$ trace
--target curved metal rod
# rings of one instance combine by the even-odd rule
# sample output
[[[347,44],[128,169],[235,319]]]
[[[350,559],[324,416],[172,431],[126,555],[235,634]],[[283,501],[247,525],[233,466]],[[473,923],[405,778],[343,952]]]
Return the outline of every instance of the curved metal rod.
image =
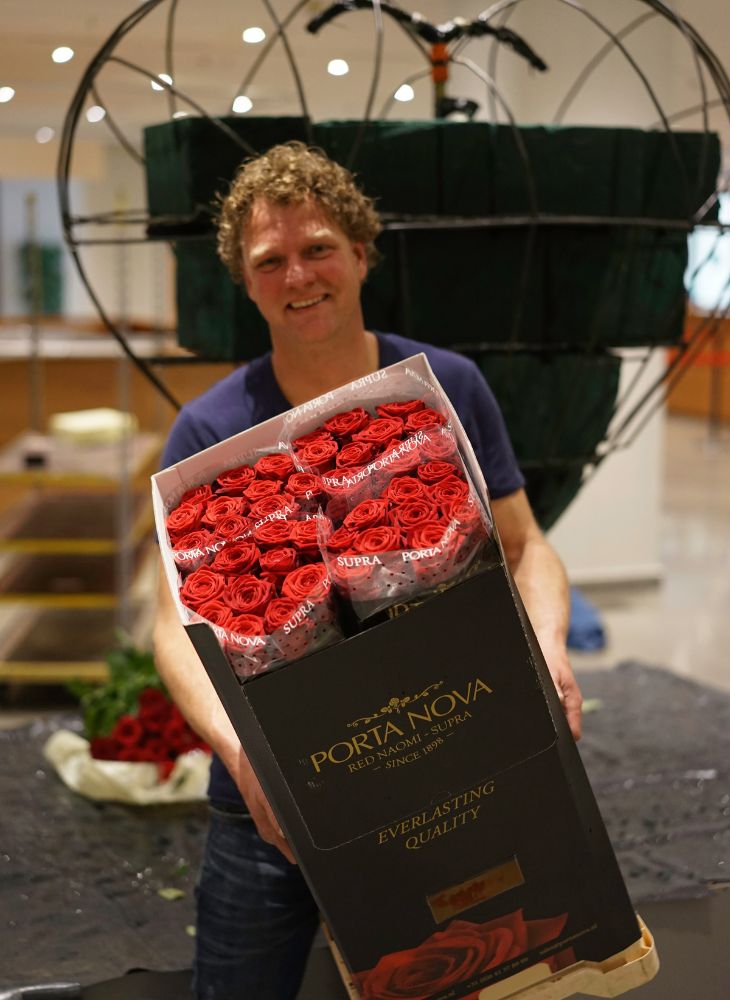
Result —
[[[203,107],[190,97],[179,89],[156,76],[147,69],[118,56],[109,56],[107,61],[117,63],[150,79],[154,79],[162,87],[173,91],[178,98],[193,107],[198,113],[212,124],[236,145],[243,149],[248,155],[256,155],[256,150],[224,122],[217,117],[209,116]]]
[[[256,57],[252,65],[243,79],[234,97],[240,95],[245,95],[256,74],[274,47],[280,36],[286,29],[302,8],[308,4],[311,0],[299,0],[290,12],[286,15],[270,38],[266,42]]]
[[[285,51],[295,83],[304,120],[308,143],[312,146],[314,139],[313,130],[300,73],[287,37],[286,31],[282,30],[281,23],[269,0],[262,0],[271,19],[277,27],[277,31]]]
[[[176,11],[178,0],[171,0],[170,7],[167,19],[165,43],[165,59],[166,73],[173,82],[175,78],[173,56],[173,41]],[[168,90],[167,94],[170,117],[174,116],[176,109],[176,103],[175,94],[172,90]]]
[[[113,119],[108,107],[102,100],[99,94],[96,83],[93,83],[90,88],[90,92],[96,104],[104,108],[106,113],[104,119],[105,123],[122,147],[135,162],[139,165],[144,166],[145,162],[144,156],[134,148]]]
[[[381,6],[381,0],[374,0],[372,5],[375,34],[375,55],[373,72],[371,79],[369,91],[363,118],[357,131],[347,159],[347,168],[352,170],[361,146],[370,117],[382,69],[382,58],[384,38],[384,29]]]
[[[400,86],[409,85],[425,77],[430,76],[431,70],[426,69],[412,74],[402,80]],[[378,115],[378,119],[386,118],[391,108],[395,102],[394,92],[391,93],[382,106]]]
[[[589,78],[607,56],[615,50],[614,42],[609,39],[586,64],[583,69],[578,75],[569,89],[555,113],[552,120],[553,125],[561,124],[566,112]],[[658,16],[657,11],[649,11],[641,15],[628,24],[617,33],[616,37],[621,39],[625,38],[644,23]]]
[[[671,123],[676,122],[689,117],[701,111],[706,111],[718,107],[723,107],[730,118],[730,101],[726,98],[721,97],[702,104],[696,105],[671,114],[667,116],[667,121]],[[654,122],[648,128],[655,129],[660,122]]]

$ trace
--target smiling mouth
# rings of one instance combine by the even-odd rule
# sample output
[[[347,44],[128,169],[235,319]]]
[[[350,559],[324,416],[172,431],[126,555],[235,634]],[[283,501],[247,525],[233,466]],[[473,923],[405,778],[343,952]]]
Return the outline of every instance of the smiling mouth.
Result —
[[[300,310],[309,308],[317,305],[324,301],[327,297],[326,293],[322,295],[305,300],[289,303],[288,308],[295,310]]]

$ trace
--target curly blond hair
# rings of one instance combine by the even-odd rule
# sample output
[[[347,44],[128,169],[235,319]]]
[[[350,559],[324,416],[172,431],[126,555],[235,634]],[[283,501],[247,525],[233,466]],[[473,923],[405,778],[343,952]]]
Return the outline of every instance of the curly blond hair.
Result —
[[[365,246],[368,265],[372,266],[380,257],[373,243],[382,226],[372,199],[359,190],[350,171],[328,158],[323,151],[298,141],[290,141],[273,147],[262,155],[245,160],[240,167],[227,196],[221,199],[217,223],[217,245],[218,255],[236,282],[242,283],[244,231],[256,199],[266,200],[276,204],[300,204],[311,198],[315,199],[351,242],[362,242]]]

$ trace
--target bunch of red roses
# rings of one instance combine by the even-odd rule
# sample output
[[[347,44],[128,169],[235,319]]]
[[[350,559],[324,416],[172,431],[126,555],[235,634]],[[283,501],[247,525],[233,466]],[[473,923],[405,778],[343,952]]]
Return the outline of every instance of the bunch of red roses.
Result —
[[[378,404],[373,415],[361,406],[333,415],[314,430],[285,442],[282,450],[220,472],[214,482],[189,489],[167,516],[166,526],[180,578],[181,604],[212,625],[237,675],[247,677],[280,662],[287,662],[342,637],[332,600],[331,582],[364,618],[400,598],[425,592],[458,576],[488,535],[481,507],[474,496],[446,416],[417,399]]]
[[[168,514],[166,525],[176,563],[181,572],[180,599],[187,608],[212,625],[236,673],[245,677],[277,663],[292,660],[317,646],[341,638],[332,602],[330,578],[321,556],[318,533],[331,528],[318,514],[322,488],[318,477],[296,471],[292,458],[281,452],[265,455],[254,462],[220,472],[214,482],[186,491],[177,507]]]
[[[190,727],[178,709],[161,689],[149,687],[140,692],[137,714],[124,714],[118,718],[108,736],[95,736],[90,741],[91,756],[97,759],[157,763],[161,782],[168,778],[178,756],[189,751],[197,749],[209,752],[209,748]]]

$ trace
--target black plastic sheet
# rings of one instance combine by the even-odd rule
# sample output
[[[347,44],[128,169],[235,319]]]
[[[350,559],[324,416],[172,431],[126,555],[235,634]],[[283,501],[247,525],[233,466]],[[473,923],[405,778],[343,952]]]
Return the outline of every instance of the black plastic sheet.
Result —
[[[2,940],[1,987],[65,979],[88,985],[139,968],[167,971],[189,967],[192,960],[193,888],[205,831],[205,806],[134,807],[89,801],[68,790],[42,758],[42,746],[54,728],[80,728],[77,717],[61,716],[0,734],[0,803],[0,936]],[[579,678],[585,698],[598,699],[598,707],[587,715],[581,751],[634,903],[703,896],[716,884],[730,881],[730,696],[678,677],[665,670],[625,662],[612,670],[583,671]],[[163,887],[183,890],[185,896],[169,902],[158,894]]]

